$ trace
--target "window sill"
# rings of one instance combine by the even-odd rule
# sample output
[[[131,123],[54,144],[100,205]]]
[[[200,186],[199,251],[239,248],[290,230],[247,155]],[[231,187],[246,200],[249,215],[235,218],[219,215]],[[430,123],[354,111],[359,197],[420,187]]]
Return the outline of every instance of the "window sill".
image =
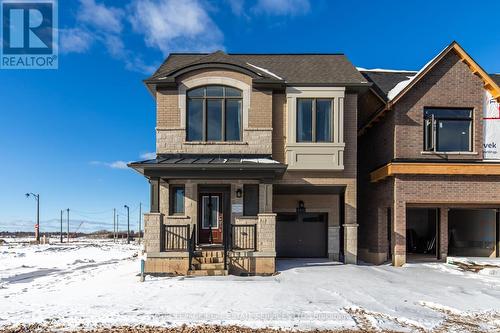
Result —
[[[190,217],[186,215],[169,215],[165,218],[170,219],[189,219]]]
[[[478,155],[478,152],[448,152],[430,151],[422,151],[421,154],[424,155]]]
[[[345,143],[343,143],[337,142],[339,143],[331,142],[298,142],[294,143],[290,143],[285,146],[290,147],[345,147]]]
[[[183,144],[186,145],[248,145],[248,143],[247,142],[237,141],[184,141]]]

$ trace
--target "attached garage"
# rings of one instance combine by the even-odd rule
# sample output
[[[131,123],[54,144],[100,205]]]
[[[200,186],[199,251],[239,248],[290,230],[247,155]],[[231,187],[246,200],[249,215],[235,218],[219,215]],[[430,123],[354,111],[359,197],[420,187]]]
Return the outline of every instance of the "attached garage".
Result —
[[[277,257],[286,258],[322,258],[327,257],[328,213],[314,213],[281,213],[277,214],[276,227],[276,247]]]
[[[492,209],[450,209],[448,217],[448,250],[450,256],[492,257],[496,256],[497,219],[496,214],[496,210]]]

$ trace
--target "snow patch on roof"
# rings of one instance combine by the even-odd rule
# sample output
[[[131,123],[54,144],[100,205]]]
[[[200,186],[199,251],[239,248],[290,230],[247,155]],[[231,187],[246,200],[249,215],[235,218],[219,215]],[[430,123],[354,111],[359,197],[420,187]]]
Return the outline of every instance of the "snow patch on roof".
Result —
[[[264,68],[262,68],[247,62],[247,65],[251,66],[263,72],[276,78],[280,80],[284,80],[282,78],[268,70]]]
[[[401,91],[407,87],[409,83],[413,80],[415,76],[407,76],[407,79],[398,83],[395,87],[390,90],[387,95],[389,100],[391,100],[398,95]]]
[[[280,163],[276,161],[268,158],[246,158],[248,159],[243,159],[240,161],[244,162],[248,162],[264,164],[273,164]]]
[[[355,68],[359,71],[370,72],[379,72],[398,73],[415,73],[418,71],[406,70],[387,69],[378,68],[370,69],[369,69],[361,67],[357,67]]]
[[[413,76],[408,76],[408,80],[403,81],[398,83],[388,94],[388,100],[390,101],[392,100],[400,94],[402,90],[403,90],[415,80],[415,78],[419,77],[422,72],[427,69],[428,66],[436,60],[434,59],[436,59],[442,55],[442,53],[449,47],[446,47],[434,57],[429,61]]]

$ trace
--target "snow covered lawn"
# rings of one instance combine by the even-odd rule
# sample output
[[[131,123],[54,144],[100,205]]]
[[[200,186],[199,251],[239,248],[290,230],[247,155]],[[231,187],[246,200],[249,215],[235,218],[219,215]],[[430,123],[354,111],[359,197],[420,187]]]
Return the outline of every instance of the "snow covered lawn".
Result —
[[[140,262],[137,245],[115,244],[111,241],[82,240],[77,243],[34,246],[10,242],[0,246],[0,327],[23,323],[47,323],[65,329],[84,327],[138,325],[165,326],[208,323],[212,324],[301,329],[334,329],[347,328],[370,329],[391,329],[399,331],[416,331],[433,330],[437,332],[458,331],[500,331],[500,269],[490,268],[477,273],[463,272],[448,264],[412,264],[405,267],[341,265],[320,260],[291,260],[279,262],[280,274],[272,277],[205,277],[187,278],[147,277],[143,284],[139,280]]]

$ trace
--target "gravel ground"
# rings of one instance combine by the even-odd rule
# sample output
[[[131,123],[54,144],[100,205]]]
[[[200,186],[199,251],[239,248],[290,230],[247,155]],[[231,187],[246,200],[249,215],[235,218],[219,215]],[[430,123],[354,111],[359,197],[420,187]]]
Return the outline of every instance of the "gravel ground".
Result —
[[[184,326],[172,328],[150,327],[146,326],[130,327],[94,328],[96,329],[88,330],[64,331],[66,333],[292,333],[305,332],[303,331],[277,330],[273,329],[254,329],[238,326],[223,326],[213,325],[191,326],[182,325]],[[0,329],[0,333],[52,333],[61,332],[61,330],[50,325],[33,324],[31,325],[19,325],[8,328]],[[376,332],[380,333],[381,331],[365,330],[316,330],[312,331],[306,331],[312,333],[365,333]],[[384,331],[382,332],[391,333],[391,331]]]

